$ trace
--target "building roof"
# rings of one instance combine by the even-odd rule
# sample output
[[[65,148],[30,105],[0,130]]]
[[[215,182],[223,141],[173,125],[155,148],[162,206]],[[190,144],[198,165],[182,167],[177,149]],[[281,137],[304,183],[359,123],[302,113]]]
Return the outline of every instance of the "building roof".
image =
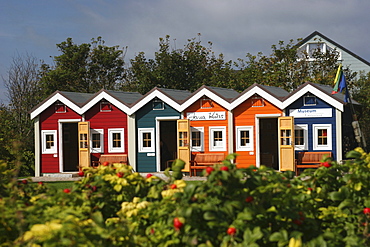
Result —
[[[84,104],[95,95],[90,93],[86,93],[72,92],[61,91],[59,92],[71,101],[71,102],[75,103],[75,104],[80,106]]]
[[[234,98],[232,102],[231,103],[231,109],[235,108],[244,102],[251,97],[258,95],[268,101],[272,104],[281,109],[282,109],[282,101],[289,93],[283,89],[271,86],[266,86],[255,83],[254,84],[250,86],[241,93],[238,97]]]
[[[64,104],[80,115],[84,113],[103,99],[108,101],[122,111],[129,115],[134,113],[153,99],[158,98],[180,112],[185,110],[196,101],[203,97],[207,97],[213,100],[228,110],[232,110],[253,96],[258,95],[281,109],[284,109],[301,97],[307,93],[311,93],[343,112],[345,103],[343,93],[332,94],[332,86],[306,82],[290,93],[278,87],[261,85],[255,83],[241,93],[231,89],[206,86],[201,87],[193,93],[186,90],[181,90],[161,88],[155,88],[150,91],[144,96],[136,92],[127,92],[107,90],[103,89],[94,94],[73,92],[66,92],[56,91],[35,107],[30,111],[31,119],[37,116],[51,105],[58,101]],[[352,104],[360,104],[353,100],[352,100]]]
[[[240,95],[241,94],[233,89],[223,88],[208,86],[204,86],[206,87],[214,92],[223,98],[229,101],[230,101]]]
[[[277,98],[281,100],[285,98],[288,94],[289,96],[289,92],[288,92],[285,90],[281,88],[272,86],[258,85],[262,88],[263,88],[271,94],[275,96]]]
[[[187,90],[167,89],[169,88],[158,88],[158,90],[159,90],[179,103],[182,103],[185,99],[191,95],[191,92]]]
[[[125,104],[130,105],[132,104],[141,98],[142,96],[140,93],[136,92],[126,92],[120,91],[104,90],[107,92],[118,100],[122,102],[123,103],[127,103]]]
[[[334,87],[329,85],[325,85],[314,83],[310,83],[313,85],[314,85],[319,88],[323,91],[325,92],[332,97],[340,101],[344,104],[347,103],[343,100],[345,99],[345,95],[344,93],[340,93],[332,94],[333,88]],[[360,105],[359,104],[358,102],[352,99],[352,103]]]
[[[298,43],[298,45],[299,46],[300,46],[306,43],[314,37],[316,36],[320,36],[322,39],[327,41],[331,43],[340,49],[344,51],[357,59],[361,61],[367,65],[370,66],[370,62],[369,62],[361,57],[352,52],[338,43],[334,41],[326,36],[317,31],[315,31]]]
[[[332,106],[336,108],[341,111],[344,111],[344,106],[347,102],[344,102],[344,94],[340,93],[334,94],[332,94],[332,86],[313,83],[311,82],[306,82],[300,86],[286,97],[285,98],[283,102],[283,108],[287,108],[288,106],[307,93],[311,93],[323,100]],[[353,104],[359,104],[359,103],[353,100],[352,101]]]

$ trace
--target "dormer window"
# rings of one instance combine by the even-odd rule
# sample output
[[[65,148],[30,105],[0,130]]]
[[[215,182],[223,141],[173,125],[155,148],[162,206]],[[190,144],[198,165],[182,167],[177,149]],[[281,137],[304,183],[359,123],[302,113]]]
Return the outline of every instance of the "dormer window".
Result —
[[[335,50],[334,48],[327,44],[323,42],[310,42],[312,43],[307,43],[298,49],[298,57],[301,58],[301,59],[306,57],[306,55],[308,56],[308,60],[310,60],[312,61],[316,59],[315,54],[315,53],[320,52],[324,54],[328,53],[332,53],[334,52],[338,53],[338,60],[341,60],[341,54],[340,52]]]
[[[66,106],[62,103],[59,102],[55,104],[55,113],[66,113]]]
[[[256,96],[252,97],[251,101],[252,107],[263,107],[265,106],[264,101],[265,100],[261,97],[259,96]]]
[[[212,100],[207,98],[203,98],[205,99],[201,99],[201,109],[209,109],[214,107],[213,104]]]
[[[112,107],[110,103],[106,101],[101,101],[100,104],[100,112],[108,112],[112,111]]]
[[[304,96],[303,101],[304,99],[304,106],[314,106],[318,103],[316,101],[316,97],[314,96],[310,96],[310,95],[308,96]]]
[[[153,110],[164,110],[164,102],[158,99],[157,99],[153,100],[153,102],[152,107],[153,105]]]

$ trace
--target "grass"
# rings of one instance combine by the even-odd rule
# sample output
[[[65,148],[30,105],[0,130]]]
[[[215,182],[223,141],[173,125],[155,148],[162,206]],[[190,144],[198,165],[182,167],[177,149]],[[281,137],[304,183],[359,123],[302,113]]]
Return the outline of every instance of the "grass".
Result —
[[[57,182],[44,182],[47,186],[52,187],[56,189],[60,189],[71,188],[73,185],[74,181],[59,181]],[[198,184],[204,181],[186,181],[187,184]]]
[[[64,181],[62,182],[45,182],[45,184],[49,185],[47,186],[54,187],[56,189],[60,189],[71,188],[74,182],[75,181]]]

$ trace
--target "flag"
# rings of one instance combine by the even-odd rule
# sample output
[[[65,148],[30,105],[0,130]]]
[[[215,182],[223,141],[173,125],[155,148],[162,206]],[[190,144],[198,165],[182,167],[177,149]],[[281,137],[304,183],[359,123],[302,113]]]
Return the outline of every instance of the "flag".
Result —
[[[345,76],[342,69],[342,65],[340,64],[338,68],[336,76],[334,82],[334,86],[332,92],[332,94],[335,94],[343,91],[343,89],[346,89],[344,100],[344,102],[346,102],[347,103],[349,99],[349,90],[348,92]]]

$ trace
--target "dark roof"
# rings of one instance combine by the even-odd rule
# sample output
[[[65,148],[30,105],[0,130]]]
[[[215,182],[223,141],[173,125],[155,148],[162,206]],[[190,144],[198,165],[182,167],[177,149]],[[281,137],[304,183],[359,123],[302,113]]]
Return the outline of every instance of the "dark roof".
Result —
[[[334,98],[344,103],[345,94],[344,93],[340,93],[332,94],[333,88],[334,87],[329,85],[325,85],[314,83],[309,83],[321,89],[321,91],[322,91],[330,95]],[[358,102],[352,99],[352,103],[355,104],[359,104]]]
[[[180,90],[164,88],[159,88],[157,89],[171,98],[175,101],[179,103],[182,103],[187,97],[191,95],[191,92],[187,90]]]
[[[346,104],[346,102],[344,102],[345,95],[344,93],[340,93],[332,94],[333,88],[333,86],[320,84],[315,83],[311,82],[306,82],[300,86],[290,94],[285,98],[287,98],[294,94],[298,92],[307,85],[309,84],[321,91],[333,98],[339,101],[343,104]],[[359,105],[361,104],[352,99],[352,103],[355,104]]]
[[[131,105],[132,104],[142,97],[142,96],[140,93],[136,92],[127,92],[119,91],[105,90],[106,92],[121,102],[127,105]]]
[[[281,100],[287,96],[288,94],[289,96],[289,92],[287,92],[287,91],[283,89],[278,87],[262,85],[257,85],[264,89],[271,94],[277,98]]]
[[[305,38],[296,45],[300,46],[307,42],[315,36],[320,36],[322,39],[327,41],[333,44],[337,47],[351,55],[369,66],[370,66],[370,62],[364,59],[347,49],[341,45],[329,38],[317,31],[314,31],[314,32]]]
[[[86,93],[72,92],[60,91],[59,93],[61,94],[77,105],[81,106],[82,105],[94,96],[94,94]]]
[[[229,101],[230,101],[240,95],[241,94],[233,89],[222,88],[216,87],[206,86],[206,87],[223,98]]]

